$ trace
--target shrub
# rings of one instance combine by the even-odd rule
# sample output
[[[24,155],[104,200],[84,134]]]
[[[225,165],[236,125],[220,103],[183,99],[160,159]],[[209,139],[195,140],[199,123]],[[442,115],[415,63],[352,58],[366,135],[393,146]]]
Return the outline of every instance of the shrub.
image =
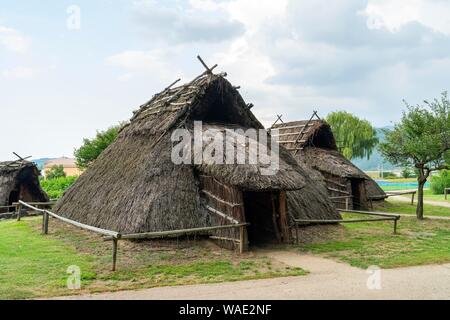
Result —
[[[78,177],[74,177],[72,176],[70,177],[61,177],[53,179],[41,179],[40,183],[44,191],[46,192],[50,199],[59,199],[70,186],[76,181]]]
[[[443,170],[437,175],[433,175],[431,178],[430,188],[431,188],[433,194],[444,194],[444,189],[446,188],[450,188],[450,171],[448,170]]]
[[[49,179],[54,179],[64,177],[66,177],[66,173],[64,171],[64,167],[61,165],[55,165],[50,168],[50,169],[46,171],[46,178]]]
[[[383,178],[389,179],[393,179],[398,178],[398,176],[392,172],[383,172]]]

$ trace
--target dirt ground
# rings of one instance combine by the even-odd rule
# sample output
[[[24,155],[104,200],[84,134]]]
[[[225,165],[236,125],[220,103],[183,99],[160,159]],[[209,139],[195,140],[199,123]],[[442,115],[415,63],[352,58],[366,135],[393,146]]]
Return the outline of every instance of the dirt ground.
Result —
[[[67,297],[60,299],[127,299],[131,300],[140,299],[148,300],[169,299],[191,299],[198,300],[217,299],[232,300],[255,299],[261,300],[268,299],[398,299],[441,299],[450,300],[450,264],[390,269],[370,272],[341,263],[315,256],[283,251],[261,252],[263,254],[294,267],[301,267],[311,272],[308,276],[246,281],[229,283],[156,288],[142,290]]]

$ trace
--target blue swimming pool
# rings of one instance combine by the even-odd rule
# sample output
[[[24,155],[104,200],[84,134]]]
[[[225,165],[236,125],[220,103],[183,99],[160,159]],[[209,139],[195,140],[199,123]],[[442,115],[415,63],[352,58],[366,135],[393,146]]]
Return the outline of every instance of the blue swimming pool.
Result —
[[[399,190],[416,189],[418,188],[418,183],[416,182],[400,182],[381,180],[374,180],[384,189],[388,189],[392,190],[395,189]],[[429,188],[429,182],[425,183],[425,188]]]

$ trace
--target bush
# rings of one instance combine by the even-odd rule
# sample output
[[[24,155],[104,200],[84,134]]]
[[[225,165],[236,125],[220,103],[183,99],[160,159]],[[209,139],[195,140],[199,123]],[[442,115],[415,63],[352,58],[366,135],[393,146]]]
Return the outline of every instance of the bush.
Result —
[[[383,178],[389,179],[393,179],[398,178],[398,176],[392,172],[383,172]]]
[[[431,177],[430,186],[433,194],[444,194],[444,189],[446,188],[450,188],[450,171],[448,170],[442,170],[439,175],[434,175]]]
[[[61,177],[53,179],[42,179],[40,182],[43,189],[46,192],[50,199],[59,199],[70,186],[76,181],[78,177],[72,177],[74,176],[70,177]]]
[[[52,179],[60,178],[62,177],[66,177],[66,173],[64,171],[64,167],[61,165],[54,165],[47,171],[46,172],[46,178],[51,180]]]

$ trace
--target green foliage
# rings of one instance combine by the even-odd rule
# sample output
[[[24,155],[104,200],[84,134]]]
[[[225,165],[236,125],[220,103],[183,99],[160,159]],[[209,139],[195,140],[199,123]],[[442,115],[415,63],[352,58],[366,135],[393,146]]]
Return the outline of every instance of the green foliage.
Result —
[[[388,179],[393,179],[398,177],[392,172],[388,171],[387,172],[383,172],[382,175],[383,178]]]
[[[72,176],[68,177],[62,177],[51,179],[41,179],[40,184],[43,189],[51,199],[57,199],[61,197],[62,197],[63,193],[75,182],[78,177],[75,177]]]
[[[349,113],[343,111],[331,112],[327,117],[326,120],[330,125],[337,142],[339,148],[346,158],[351,159],[362,158],[366,157],[368,160],[379,141],[376,131],[368,121],[360,119]]]
[[[61,165],[55,165],[50,168],[51,169],[46,171],[46,178],[50,180],[59,178],[66,177],[66,173],[64,171],[64,167]]]
[[[396,124],[393,130],[385,130],[386,141],[380,144],[380,150],[386,159],[395,164],[406,166],[413,166],[419,169],[426,170],[428,174],[432,171],[440,169],[444,165],[445,157],[450,147],[450,103],[447,97],[447,93],[443,93],[440,101],[436,99],[432,102],[424,101],[428,108],[420,106],[412,106],[405,102],[407,109],[404,113],[400,123]]]
[[[410,178],[411,176],[412,178],[413,172],[410,168],[406,167],[402,170],[401,175],[402,177],[406,179]]]
[[[435,175],[431,177],[431,182],[430,187],[434,195],[435,194],[444,194],[444,189],[446,188],[450,188],[450,171],[448,170],[442,170],[439,175]]]
[[[74,153],[76,160],[77,165],[80,169],[84,169],[88,167],[112,142],[114,142],[118,135],[120,129],[123,125],[119,125],[108,128],[106,131],[98,131],[96,137],[92,139],[84,139],[83,144],[79,149],[75,149]]]
[[[386,159],[393,163],[405,166],[414,166],[418,171],[418,202],[416,214],[418,219],[423,219],[423,192],[424,186],[431,172],[448,168],[446,163],[446,158],[450,149],[450,102],[445,91],[440,99],[436,99],[431,102],[425,101],[426,107],[418,105],[412,106],[405,102],[407,109],[404,113],[400,123],[396,124],[393,131],[386,130],[386,141],[380,144],[380,150]]]

